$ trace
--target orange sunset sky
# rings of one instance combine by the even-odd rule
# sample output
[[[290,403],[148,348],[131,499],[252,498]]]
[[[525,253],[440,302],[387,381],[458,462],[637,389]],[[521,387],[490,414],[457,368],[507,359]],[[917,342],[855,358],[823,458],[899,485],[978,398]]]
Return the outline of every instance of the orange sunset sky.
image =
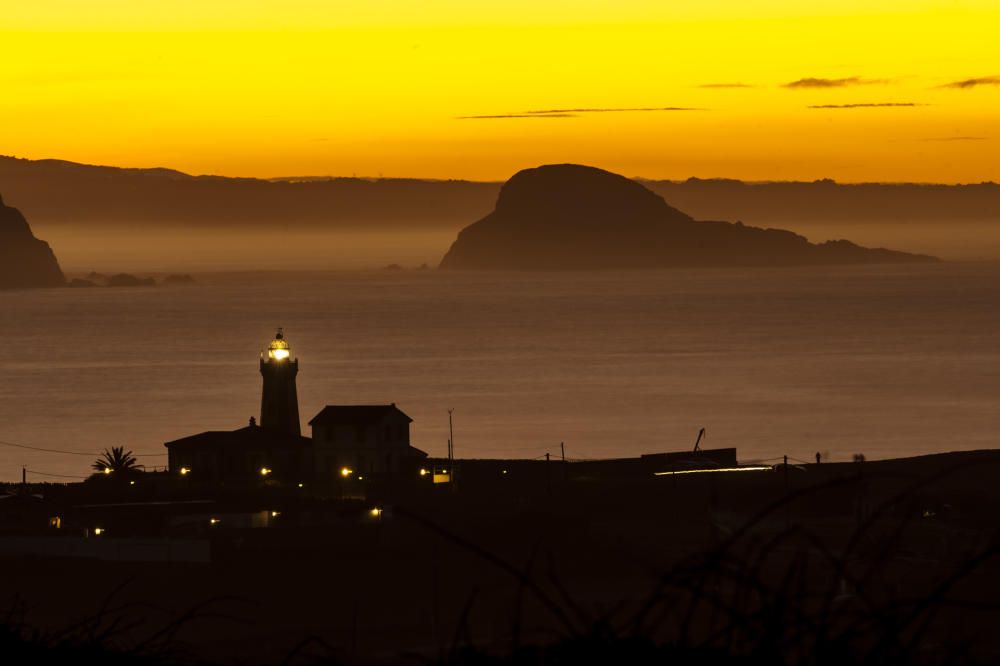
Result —
[[[520,168],[548,162],[582,162],[634,176],[665,178],[709,177],[959,182],[1000,181],[1000,2],[897,0],[838,1],[702,0],[698,2],[493,0],[355,1],[172,0],[44,0],[5,3],[0,16],[0,154],[128,166],[167,166],[193,173],[253,176],[338,175],[504,179]]]

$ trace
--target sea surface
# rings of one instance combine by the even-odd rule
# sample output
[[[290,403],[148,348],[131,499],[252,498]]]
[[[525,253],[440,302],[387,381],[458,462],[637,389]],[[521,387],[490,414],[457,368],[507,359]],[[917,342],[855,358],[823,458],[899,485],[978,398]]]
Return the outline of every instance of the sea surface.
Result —
[[[931,266],[566,273],[446,273],[430,270],[289,273],[204,273],[189,287],[66,289],[0,292],[0,441],[69,452],[51,453],[0,445],[0,479],[19,480],[22,466],[38,481],[83,476],[101,448],[125,444],[149,467],[166,464],[163,442],[202,431],[242,427],[260,408],[259,352],[282,325],[300,363],[298,387],[303,425],[325,404],[395,403],[413,418],[412,444],[436,456],[446,453],[449,408],[453,408],[457,457],[539,457],[559,454],[562,441],[568,458],[603,458],[691,448],[700,427],[707,429],[706,447],[736,447],[741,461],[775,459],[812,460],[817,452],[840,462],[857,453],[876,458],[1000,446],[1000,264],[952,263]]]

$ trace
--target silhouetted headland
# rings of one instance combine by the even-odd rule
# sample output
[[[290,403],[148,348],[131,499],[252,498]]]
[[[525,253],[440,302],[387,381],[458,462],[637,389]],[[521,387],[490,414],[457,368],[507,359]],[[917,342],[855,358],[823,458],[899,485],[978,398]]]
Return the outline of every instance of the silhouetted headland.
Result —
[[[4,205],[2,197],[0,197],[0,288],[50,287],[65,285],[65,279],[54,254],[48,244],[34,236],[25,218],[18,209]]]
[[[442,269],[521,269],[525,270],[654,268],[716,266],[794,266],[881,263],[932,262],[937,258],[883,249],[868,249],[843,240],[814,244],[802,236],[785,230],[750,227],[738,222],[698,221],[667,204],[662,198],[636,181],[597,168],[563,163],[527,169],[515,174],[502,188],[494,211],[463,230],[440,264]]]

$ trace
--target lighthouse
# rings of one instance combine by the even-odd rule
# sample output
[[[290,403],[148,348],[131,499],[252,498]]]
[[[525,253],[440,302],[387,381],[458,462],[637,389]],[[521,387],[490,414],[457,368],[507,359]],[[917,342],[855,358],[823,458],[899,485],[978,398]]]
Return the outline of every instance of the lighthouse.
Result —
[[[277,433],[300,436],[301,432],[297,400],[296,379],[298,368],[298,360],[292,358],[289,344],[284,338],[283,331],[279,328],[274,338],[269,344],[266,350],[261,353],[260,370],[263,380],[260,426],[264,429]]]

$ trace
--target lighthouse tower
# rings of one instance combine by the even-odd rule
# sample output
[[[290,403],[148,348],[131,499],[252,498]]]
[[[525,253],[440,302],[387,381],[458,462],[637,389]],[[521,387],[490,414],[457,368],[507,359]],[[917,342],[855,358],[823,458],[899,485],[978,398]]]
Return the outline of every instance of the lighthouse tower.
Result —
[[[260,361],[260,371],[263,378],[263,385],[260,424],[262,428],[278,433],[296,436],[301,436],[297,399],[296,380],[298,368],[298,359],[292,359],[289,345],[284,338],[282,329],[279,328],[275,336],[261,356]]]

